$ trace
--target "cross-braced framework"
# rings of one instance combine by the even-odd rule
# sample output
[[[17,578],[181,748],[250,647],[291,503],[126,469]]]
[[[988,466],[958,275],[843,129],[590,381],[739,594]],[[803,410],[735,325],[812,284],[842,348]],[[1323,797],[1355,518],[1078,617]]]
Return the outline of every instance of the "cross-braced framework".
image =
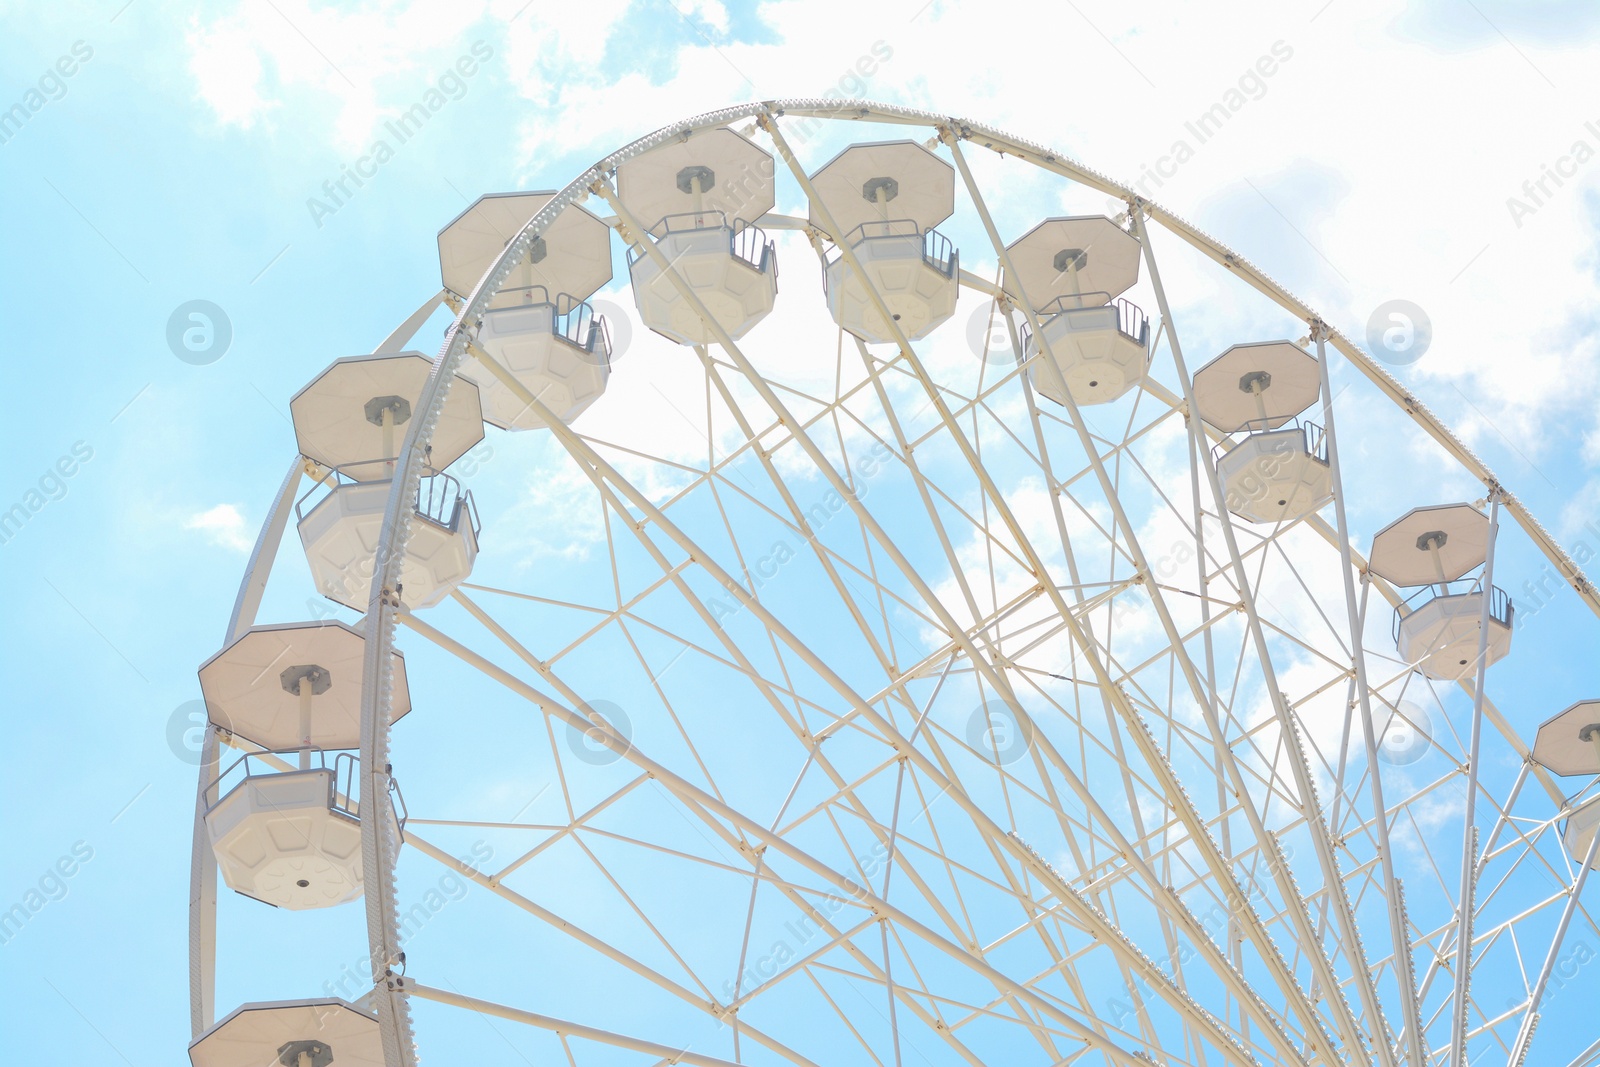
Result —
[[[800,99],[718,111],[653,134],[607,158],[559,192],[510,240],[473,291],[433,297],[378,352],[398,352],[442,299],[458,314],[403,434],[368,600],[359,787],[374,1009],[389,1067],[428,1056],[439,1004],[532,1025],[568,1063],[872,1063],[1458,1064],[1521,1060],[1541,1014],[1582,1018],[1581,998],[1552,996],[1596,931],[1564,825],[1594,794],[1594,778],[1559,780],[1530,757],[1527,717],[1501,713],[1495,683],[1540,670],[1533,641],[1492,669],[1486,643],[1453,679],[1430,679],[1395,649],[1389,620],[1408,598],[1352,545],[1352,502],[1393,475],[1393,459],[1340,448],[1340,433],[1370,428],[1374,398],[1481,487],[1490,531],[1482,589],[1492,589],[1495,548],[1520,535],[1597,611],[1600,600],[1579,569],[1464,444],[1359,349],[1236,254],[1132,191],[1053,152],[961,120],[878,105]],[[644,336],[612,373],[672,376],[651,421],[597,432],[585,418],[568,424],[479,342],[482,315],[542,232],[584,200],[706,325],[704,344]],[[789,276],[839,260],[889,335],[871,344],[835,325],[802,336],[768,325],[736,340],[618,191],[619,164],[726,126],[767,149],[802,216],[764,213]],[[812,179],[829,136],[866,136],[916,137],[953,168],[967,260],[997,267],[988,279],[950,264],[964,303],[991,313],[976,360],[907,336]],[[1080,404],[1057,362],[1045,301],[1026,291],[996,213],[1031,201],[1042,218],[1074,188],[1124,205],[1111,224],[1135,243],[1152,315],[1139,385],[1110,404]],[[536,502],[488,517],[479,568],[436,609],[406,609],[397,588],[434,422],[464,360],[473,358],[545,424],[525,472]],[[1224,433],[1198,415],[1194,373],[1227,343],[1263,341],[1289,329],[1317,362],[1314,452],[1326,466],[1332,499],[1289,520],[1251,522],[1230,510]],[[404,955],[406,878],[437,879],[436,863],[498,897],[451,936],[485,961],[481,972],[438,974],[422,949]],[[195,1033],[213,1022],[216,872],[202,828],[216,773],[204,768],[198,809],[192,942]],[[463,743],[409,750],[389,707],[396,640],[409,652],[411,683],[431,671]],[[296,459],[247,572],[229,637],[249,629],[306,460]],[[1178,266],[1188,286],[1217,286],[1217,314],[1186,332]],[[1421,716],[1421,748],[1385,761],[1387,732]],[[578,531],[560,558],[527,548],[553,531]],[[400,833],[390,771],[411,793]],[[1353,371],[1336,393],[1329,363],[1339,356]]]

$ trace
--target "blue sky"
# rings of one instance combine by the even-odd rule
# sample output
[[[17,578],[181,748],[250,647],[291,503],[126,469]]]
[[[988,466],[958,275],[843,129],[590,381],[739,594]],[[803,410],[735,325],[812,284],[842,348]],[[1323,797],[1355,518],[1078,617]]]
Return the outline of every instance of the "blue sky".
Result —
[[[1222,131],[1161,179],[1152,196],[1248,256],[1355,338],[1384,300],[1412,299],[1433,319],[1434,350],[1394,373],[1470,442],[1560,539],[1599,546],[1600,457],[1595,326],[1597,190],[1600,118],[1592,51],[1600,22],[1580,3],[1294,1],[1202,15],[1179,3],[1053,7],[950,2],[730,4],[611,0],[556,13],[513,2],[342,6],[259,0],[234,6],[111,1],[47,6],[0,2],[0,105],[27,111],[0,142],[4,277],[14,308],[5,359],[13,386],[0,510],[21,502],[29,516],[1,545],[12,751],[1,791],[0,908],[42,886],[53,896],[0,951],[1,1025],[18,1060],[180,1063],[187,1036],[185,922],[193,775],[172,725],[198,693],[193,670],[219,647],[246,552],[293,451],[287,399],[333,358],[368,351],[438,286],[434,232],[482,192],[557,187],[611,149],[676,118],[755,97],[850,94],[979,118],[1130,181],[1160,161],[1276,41],[1293,52]],[[1537,620],[1554,667],[1526,679],[1518,720],[1536,722],[1584,693],[1595,624],[1564,591]],[[259,919],[264,944],[316,930],[318,974],[360,957],[355,913]],[[220,307],[232,340],[212,362],[184,361],[167,343],[173,313],[192,300]],[[1357,542],[1434,486],[1435,468],[1397,469],[1355,513]],[[537,444],[492,435],[485,482],[542,503],[514,472],[548,457]],[[301,619],[316,601],[289,551],[263,617]],[[329,212],[325,188],[388,136],[394,154]],[[531,567],[550,567],[579,535],[559,528],[522,531]],[[1374,415],[1354,450],[1375,462],[1408,436],[1400,420]],[[432,91],[444,99],[417,136],[398,144],[384,125]],[[1539,576],[1541,561],[1518,539],[1504,562],[1512,594]],[[850,72],[878,41],[893,53],[869,79]],[[497,903],[475,895],[455,907],[491,928]],[[264,996],[234,972],[218,1001]],[[412,679],[417,700],[450,701],[440,682]],[[258,921],[227,900],[228,939]],[[293,996],[280,960],[265,992]],[[1541,1035],[1574,1054],[1581,1033]],[[417,344],[431,355],[442,319]]]

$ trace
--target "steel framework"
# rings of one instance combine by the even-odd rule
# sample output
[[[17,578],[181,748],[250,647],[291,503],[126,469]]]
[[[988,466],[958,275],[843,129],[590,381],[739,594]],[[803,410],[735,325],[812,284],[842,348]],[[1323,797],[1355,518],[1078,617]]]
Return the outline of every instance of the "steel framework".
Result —
[[[531,1024],[575,1065],[586,1042],[622,1049],[642,1063],[905,1062],[1429,1064],[1523,1060],[1571,928],[1597,932],[1578,895],[1593,857],[1568,854],[1559,823],[1594,794],[1561,785],[1529,757],[1526,730],[1497,708],[1484,664],[1457,685],[1425,681],[1381,641],[1401,596],[1352,546],[1348,496],[1369,475],[1341,456],[1329,359],[1334,351],[1469,475],[1598,616],[1600,597],[1580,568],[1468,447],[1364,351],[1237,254],[1134,191],[1051,151],[973,122],[879,104],[784,99],[711,112],[639,139],[572,180],[517,234],[471,294],[435,294],[377,350],[398,352],[444,300],[456,314],[402,442],[368,600],[360,762],[371,993],[390,1067],[417,1062],[413,998]],[[960,284],[1002,317],[1010,350],[953,370],[907,339],[871,347],[840,330],[826,380],[794,378],[753,339],[728,337],[612,187],[619,163],[702,130],[749,122],[807,201],[812,221],[772,214],[759,221],[824,253],[838,234],[797,153],[794,126],[821,122],[923,137],[947,157],[1001,271],[1013,271],[973,154],[987,151],[1122,201],[1156,302],[1152,377],[1111,420],[1035,396],[1017,326],[1045,335],[1029,300],[963,270]],[[532,243],[563,209],[586,199],[700,311],[717,342],[671,356],[704,396],[686,419],[705,446],[698,459],[569,428],[473,340],[475,323]],[[543,460],[564,471],[595,540],[565,575],[504,569],[509,580],[472,584],[426,617],[405,611],[394,591],[434,419],[469,352],[550,426]],[[1217,263],[1315,343],[1334,496],[1331,516],[1256,527],[1229,514],[1212,449],[1221,435],[1194,416],[1191,375],[1152,232]],[[447,756],[391,758],[387,673],[399,626],[471,670],[479,686],[455,715],[504,697],[533,712],[524,754],[555,781],[561,816],[540,822],[419,811],[396,833],[390,773],[450,779]],[[398,872],[403,847],[466,878],[535,921],[528,939],[574,982],[615,993],[585,1018],[559,1018],[443,987],[422,958],[404,959]],[[190,918],[191,1024],[197,1035],[215,1019],[217,875],[203,825],[221,735],[207,733],[197,798]],[[250,559],[227,635],[251,627],[307,461],[296,457]],[[1425,778],[1381,762],[1379,724],[1406,697],[1436,722]],[[484,871],[444,842],[462,831],[491,834],[514,854]],[[628,692],[624,717],[599,697]],[[488,754],[481,774],[513,773]]]

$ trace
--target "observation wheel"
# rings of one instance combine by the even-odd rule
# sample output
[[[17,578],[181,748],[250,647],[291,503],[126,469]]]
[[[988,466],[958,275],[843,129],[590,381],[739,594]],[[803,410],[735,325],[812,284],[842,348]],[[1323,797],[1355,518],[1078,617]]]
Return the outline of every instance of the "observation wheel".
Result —
[[[1591,997],[1564,990],[1598,931],[1583,888],[1600,840],[1600,693],[1545,640],[1527,640],[1496,567],[1538,558],[1575,591],[1590,641],[1600,600],[1580,568],[1468,447],[1353,342],[1242,258],[1163,208],[1061,154],[960,119],[882,105],[789,99],[715,111],[640,138],[556,191],[485,194],[438,232],[442,288],[369,354],[333,353],[292,403],[295,454],[248,565],[222,648],[199,671],[209,715],[194,824],[190,1056],[196,1067],[407,1067],[418,1062],[652,1064],[1374,1064],[1411,1067],[1594,1055]],[[265,605],[308,598],[305,617],[259,620]],[[408,347],[450,314],[436,357]]]

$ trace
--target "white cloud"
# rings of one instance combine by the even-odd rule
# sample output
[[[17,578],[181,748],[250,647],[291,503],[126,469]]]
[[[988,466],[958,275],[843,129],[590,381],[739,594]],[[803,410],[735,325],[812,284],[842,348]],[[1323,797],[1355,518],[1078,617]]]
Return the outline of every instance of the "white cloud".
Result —
[[[448,0],[418,0],[403,7],[355,10],[289,0],[247,5],[208,21],[193,19],[186,37],[197,97],[210,108],[219,124],[247,129],[262,121],[296,126],[301,139],[317,140],[316,129],[328,127],[327,139],[341,152],[367,148],[379,123],[412,105],[470,47],[489,5]],[[442,25],[455,28],[454,34],[440,34]]]
[[[724,4],[717,0],[689,0],[680,10],[685,17],[701,19],[719,32],[726,32],[728,28],[728,13]]]
[[[212,545],[243,553],[249,551],[253,543],[246,521],[237,506],[232,504],[220,504],[207,510],[196,513],[184,520],[184,529],[199,532]]]
[[[210,107],[220,123],[249,129],[277,105],[267,97],[262,82],[264,74],[259,51],[247,28],[236,21],[205,26],[193,25],[186,38],[190,51],[190,71],[195,80],[199,95]]]

